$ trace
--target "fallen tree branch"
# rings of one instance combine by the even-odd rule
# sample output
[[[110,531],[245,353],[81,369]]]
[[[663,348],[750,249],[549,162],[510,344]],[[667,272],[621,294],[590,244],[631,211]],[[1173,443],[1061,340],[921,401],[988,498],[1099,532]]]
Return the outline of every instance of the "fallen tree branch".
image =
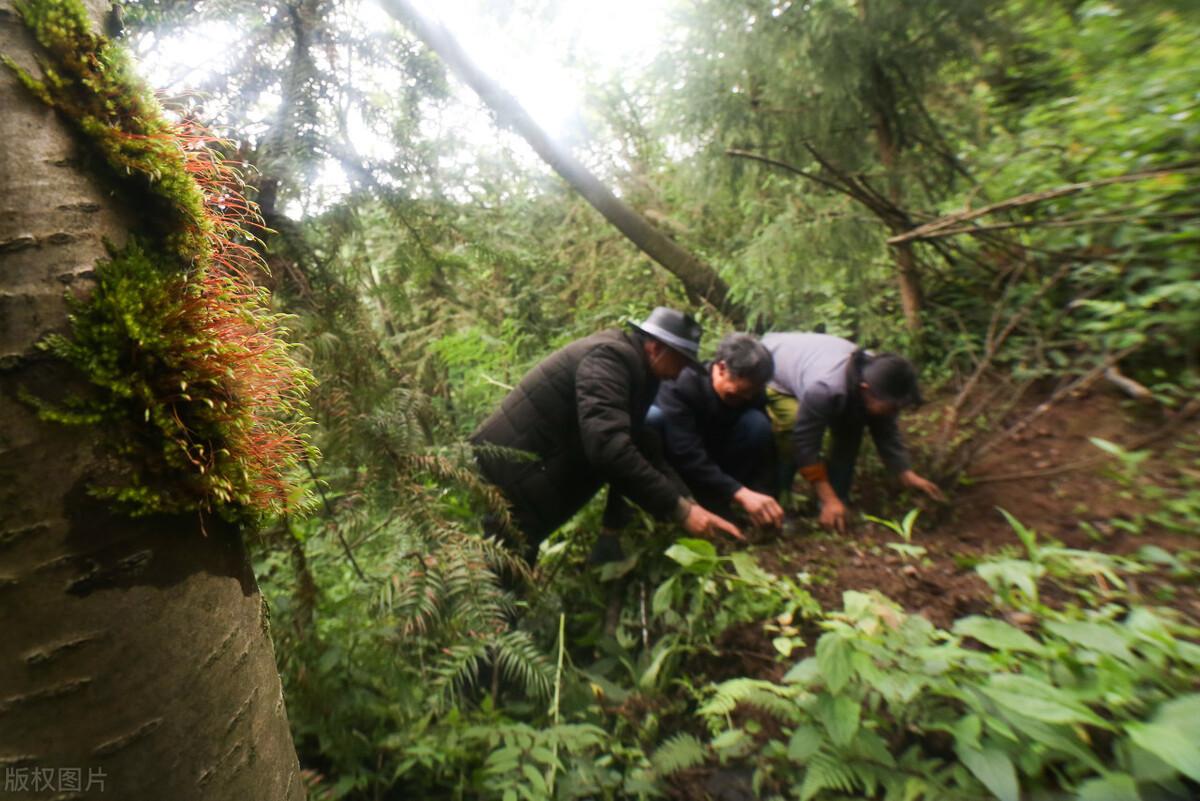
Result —
[[[1135,182],[1175,174],[1191,174],[1200,172],[1196,162],[1192,161],[1166,168],[1133,172],[1118,176],[1071,184],[1048,190],[1020,195],[973,210],[966,210],[943,217],[887,239],[889,246],[917,240],[929,239],[944,235],[946,229],[996,212],[1038,203],[1113,184]]]
[[[1149,213],[1126,215],[1112,215],[1084,218],[1068,218],[1052,220],[1029,220],[973,226],[968,226],[946,229],[920,237],[923,242],[959,235],[978,235],[994,231],[1025,228],[1060,228],[1104,224],[1113,224],[1152,219],[1164,220],[1195,219],[1200,215],[1193,211],[1191,212]],[[894,237],[887,242],[902,241],[899,237]]]

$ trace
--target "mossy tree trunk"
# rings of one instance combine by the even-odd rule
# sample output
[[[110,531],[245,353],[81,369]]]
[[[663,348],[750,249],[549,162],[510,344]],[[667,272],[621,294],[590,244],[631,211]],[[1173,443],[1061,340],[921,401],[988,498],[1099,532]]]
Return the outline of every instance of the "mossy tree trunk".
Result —
[[[11,780],[4,798],[83,797],[137,799],[300,799],[304,796],[263,606],[238,530],[194,516],[129,519],[112,514],[85,490],[116,456],[101,452],[88,429],[41,422],[25,398],[27,394],[55,401],[88,388],[35,346],[46,334],[67,329],[66,291],[87,293],[105,238],[121,245],[137,210],[122,210],[85,167],[81,147],[60,119],[20,85],[10,70],[0,68],[0,297],[0,655],[0,781]],[[0,50],[36,75],[34,45],[9,0],[0,0]],[[91,0],[91,9],[98,17],[105,5]],[[11,790],[23,782],[28,792]]]

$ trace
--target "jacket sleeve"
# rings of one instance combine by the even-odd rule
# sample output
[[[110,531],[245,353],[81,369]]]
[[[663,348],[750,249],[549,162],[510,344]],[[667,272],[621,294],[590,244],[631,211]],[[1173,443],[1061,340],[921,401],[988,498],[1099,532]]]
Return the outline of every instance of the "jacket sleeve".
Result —
[[[911,468],[911,461],[906,447],[900,432],[896,415],[882,417],[876,417],[868,416],[866,422],[876,446],[881,459],[890,472],[897,474]]]
[[[657,403],[662,410],[666,421],[666,449],[670,462],[685,482],[694,492],[699,490],[727,500],[742,488],[742,484],[721,470],[709,455],[700,430],[700,410],[696,406],[703,403],[702,399],[695,397],[691,391],[698,388],[684,383],[686,379],[682,378],[664,386],[657,396]]]
[[[793,430],[793,459],[798,470],[805,479],[811,482],[827,480],[827,472],[822,456],[822,448],[825,431],[829,428],[836,414],[838,405],[836,395],[823,387],[813,387],[800,398],[796,421]]]
[[[681,496],[665,475],[653,466],[635,444],[630,416],[631,399],[630,395],[634,380],[625,361],[612,348],[600,346],[584,356],[577,369],[575,391],[580,433],[586,458],[603,480],[653,515],[666,519],[677,513]]]

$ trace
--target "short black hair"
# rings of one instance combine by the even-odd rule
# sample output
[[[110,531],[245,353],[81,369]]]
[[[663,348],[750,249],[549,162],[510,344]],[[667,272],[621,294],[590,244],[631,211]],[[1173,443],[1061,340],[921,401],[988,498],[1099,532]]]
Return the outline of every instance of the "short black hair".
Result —
[[[753,336],[743,333],[732,333],[727,335],[719,342],[714,358],[714,362],[722,362],[734,377],[750,379],[757,385],[765,385],[774,375],[774,364],[772,354]]]
[[[874,394],[882,400],[895,404],[901,408],[919,406],[924,402],[919,389],[916,369],[910,361],[899,355],[891,352],[878,355],[872,355],[863,369],[861,375]]]

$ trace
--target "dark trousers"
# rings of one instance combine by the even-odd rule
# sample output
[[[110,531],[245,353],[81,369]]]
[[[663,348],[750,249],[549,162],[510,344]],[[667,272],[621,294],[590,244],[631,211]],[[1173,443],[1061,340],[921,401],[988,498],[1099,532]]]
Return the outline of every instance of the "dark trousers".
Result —
[[[837,496],[844,502],[848,502],[858,455],[863,435],[863,425],[848,424],[844,426],[833,428],[830,432],[830,449],[826,464],[828,479]],[[778,476],[782,486],[792,486],[797,468],[791,457],[791,444],[789,440],[786,454],[780,459]]]
[[[747,408],[729,423],[704,432],[707,453],[720,470],[751,490],[773,496],[778,495],[778,488],[774,438],[771,422],[766,413],[756,408]],[[729,498],[718,497],[700,488],[691,488],[697,502],[711,511],[727,517],[732,511]],[[651,407],[646,419],[647,426],[665,434],[666,420],[662,410],[656,405]]]

